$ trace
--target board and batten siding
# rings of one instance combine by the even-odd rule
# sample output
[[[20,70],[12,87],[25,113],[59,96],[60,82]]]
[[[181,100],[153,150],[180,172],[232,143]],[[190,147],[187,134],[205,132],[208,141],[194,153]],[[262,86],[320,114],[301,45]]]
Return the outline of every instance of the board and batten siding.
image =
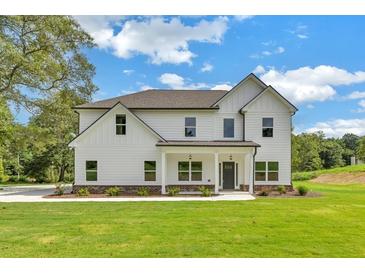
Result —
[[[148,185],[157,185],[161,184],[160,166],[161,154],[155,146],[159,139],[154,135],[122,107],[117,106],[104,116],[91,128],[78,138],[75,148],[75,184],[82,185],[90,184],[101,185]],[[156,165],[157,173],[155,182],[144,182],[144,161],[156,161]],[[96,160],[98,163],[98,179],[96,182],[86,181],[86,160]],[[115,135],[115,114],[126,114],[126,135]]]
[[[108,110],[102,109],[81,109],[76,111],[79,113],[79,131],[80,133],[86,129],[88,127],[102,115]]]
[[[256,161],[279,161],[279,182],[271,182],[271,184],[280,184],[289,185],[291,182],[291,115],[286,105],[279,100],[270,92],[266,92],[249,106],[245,115],[246,135],[246,140],[252,140],[261,145],[261,147],[257,149]],[[262,118],[273,118],[273,137],[262,137]],[[256,181],[255,184],[258,185],[270,184],[270,182],[262,182]]]

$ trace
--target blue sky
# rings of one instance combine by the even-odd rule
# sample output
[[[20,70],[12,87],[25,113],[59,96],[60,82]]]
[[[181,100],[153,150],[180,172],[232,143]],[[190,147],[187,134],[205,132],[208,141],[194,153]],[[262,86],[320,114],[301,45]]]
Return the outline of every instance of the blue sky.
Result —
[[[253,71],[268,84],[272,85],[300,109],[294,117],[295,133],[322,130],[329,136],[342,136],[346,131],[361,135],[365,135],[365,16],[249,16],[166,17],[79,16],[75,18],[94,38],[99,47],[85,51],[90,60],[96,67],[95,82],[100,89],[94,96],[94,101],[139,91],[148,88],[200,88],[204,89],[229,88]],[[19,114],[18,119],[23,122],[26,118],[24,114]]]

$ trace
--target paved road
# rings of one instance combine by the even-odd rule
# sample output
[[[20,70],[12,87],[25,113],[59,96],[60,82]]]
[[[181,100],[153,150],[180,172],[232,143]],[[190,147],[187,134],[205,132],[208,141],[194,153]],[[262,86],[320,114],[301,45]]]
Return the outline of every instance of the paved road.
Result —
[[[107,202],[146,201],[205,201],[234,200],[254,200],[254,197],[246,193],[238,192],[226,193],[222,195],[210,197],[139,197],[99,198],[67,198],[63,199],[59,198],[43,198],[43,196],[53,193],[55,188],[53,185],[34,185],[32,186],[18,186],[0,187],[3,190],[0,190],[0,202],[76,202],[74,201],[80,202],[95,201],[102,202],[109,201]],[[66,192],[69,192],[71,190],[71,186],[66,187]]]

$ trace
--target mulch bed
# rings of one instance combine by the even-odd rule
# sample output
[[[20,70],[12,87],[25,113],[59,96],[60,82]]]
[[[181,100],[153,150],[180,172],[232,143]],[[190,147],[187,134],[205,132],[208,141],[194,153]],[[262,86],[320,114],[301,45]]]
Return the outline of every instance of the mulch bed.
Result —
[[[74,198],[112,198],[110,199],[117,198],[142,198],[161,197],[170,197],[172,196],[164,195],[153,194],[146,196],[140,196],[133,194],[124,194],[116,196],[108,196],[105,194],[91,194],[87,196],[78,196],[75,194],[67,193],[69,194],[60,195],[52,194],[44,196],[42,197],[45,198],[57,198],[61,199]],[[174,196],[175,197],[201,197],[201,195],[199,194],[183,194]],[[213,195],[211,196],[215,196],[217,195]]]
[[[296,191],[287,192],[284,194],[280,194],[280,193],[276,191],[273,191],[269,192],[268,196],[263,196],[259,195],[259,191],[257,194],[256,192],[256,197],[260,197],[279,198],[311,198],[318,197],[322,196],[322,194],[317,192],[309,192],[304,196],[298,195],[300,194]]]

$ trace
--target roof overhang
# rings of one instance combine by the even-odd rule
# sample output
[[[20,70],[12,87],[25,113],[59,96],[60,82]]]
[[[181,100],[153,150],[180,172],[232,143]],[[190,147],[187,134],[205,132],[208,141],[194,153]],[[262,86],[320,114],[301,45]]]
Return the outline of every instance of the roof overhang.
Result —
[[[156,146],[167,147],[260,147],[260,145],[252,141],[168,141],[164,142],[160,142],[156,144]]]

